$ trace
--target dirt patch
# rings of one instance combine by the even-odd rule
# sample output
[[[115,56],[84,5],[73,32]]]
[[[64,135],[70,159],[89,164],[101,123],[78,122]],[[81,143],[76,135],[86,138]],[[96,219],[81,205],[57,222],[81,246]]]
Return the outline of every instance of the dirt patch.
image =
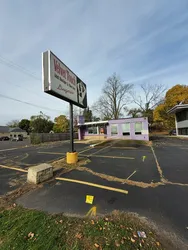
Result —
[[[91,173],[93,175],[97,176],[101,178],[109,181],[118,182],[122,184],[126,184],[139,187],[143,188],[147,188],[151,187],[154,188],[159,186],[160,185],[165,185],[161,182],[160,182],[152,183],[154,182],[148,183],[147,183],[135,181],[130,180],[126,179],[120,178],[113,176],[108,175],[96,172],[95,172],[92,170],[88,168],[84,167],[77,167],[76,169],[80,171],[85,171]]]

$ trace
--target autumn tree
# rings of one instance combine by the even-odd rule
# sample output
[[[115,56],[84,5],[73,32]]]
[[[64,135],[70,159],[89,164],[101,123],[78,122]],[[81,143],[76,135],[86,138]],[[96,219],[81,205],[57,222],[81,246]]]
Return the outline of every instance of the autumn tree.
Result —
[[[134,90],[130,92],[132,98],[132,102],[134,102],[138,107],[142,114],[142,116],[144,116],[148,117],[149,122],[152,123],[153,121],[153,111],[154,107],[160,103],[163,97],[164,91],[165,93],[166,88],[163,84],[159,83],[155,84],[147,82],[146,82],[139,85],[140,90]]]
[[[31,131],[37,133],[49,133],[52,129],[54,124],[50,119],[50,117],[46,115],[42,112],[40,110],[40,114],[35,116],[31,116],[30,121],[30,123]]]
[[[53,131],[56,133],[63,133],[68,131],[69,129],[69,122],[65,115],[61,115],[57,117],[54,120],[55,124],[54,122]]]
[[[180,84],[173,86],[172,88],[167,91],[164,100],[164,102],[156,107],[154,111],[154,121],[159,123],[160,122],[163,124],[164,128],[171,129],[172,129],[175,127],[175,123],[174,116],[172,113],[171,115],[166,112],[176,105],[181,104],[179,103],[188,104],[188,86],[184,85],[178,85]]]

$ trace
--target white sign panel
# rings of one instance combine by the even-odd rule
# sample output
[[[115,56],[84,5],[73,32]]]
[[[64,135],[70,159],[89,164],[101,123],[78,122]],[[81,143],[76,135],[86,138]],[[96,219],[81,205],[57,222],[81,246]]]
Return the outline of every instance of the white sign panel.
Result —
[[[43,53],[43,86],[44,92],[48,93],[66,101],[71,102],[76,105],[80,107],[85,108],[87,107],[87,92],[86,85],[63,63],[50,51],[47,51]]]

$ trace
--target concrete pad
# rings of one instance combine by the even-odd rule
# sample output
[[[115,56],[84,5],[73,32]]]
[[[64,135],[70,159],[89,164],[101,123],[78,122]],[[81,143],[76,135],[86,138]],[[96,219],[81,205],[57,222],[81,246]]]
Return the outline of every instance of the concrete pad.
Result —
[[[27,181],[30,183],[37,184],[47,180],[53,177],[53,167],[49,164],[44,163],[33,167],[30,167],[28,170]]]

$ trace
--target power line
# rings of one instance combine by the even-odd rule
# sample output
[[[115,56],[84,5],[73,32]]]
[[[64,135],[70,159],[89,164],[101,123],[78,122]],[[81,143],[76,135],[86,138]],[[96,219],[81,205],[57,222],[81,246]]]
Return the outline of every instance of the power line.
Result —
[[[39,97],[38,93],[37,93],[32,90],[26,88],[17,84],[15,84],[9,81],[10,80],[6,81],[8,80],[2,80],[8,84],[15,86],[22,89],[23,90],[25,90],[29,92],[30,93],[32,93],[38,97]],[[49,99],[45,97],[42,96],[42,98],[49,101]]]
[[[14,98],[10,97],[6,95],[0,94],[0,96],[6,99],[12,100],[18,102],[28,105],[39,108],[44,109],[50,111],[62,112],[62,110],[58,110],[42,106],[41,106],[34,104],[33,104],[29,102],[24,101]]]
[[[28,75],[34,78],[39,81],[42,81],[42,79],[41,79],[32,73],[32,72],[18,64],[5,58],[0,55],[0,63],[6,64],[7,66],[16,70],[20,72]],[[15,98],[10,97],[5,95],[0,94],[1,97],[12,100],[22,103],[32,106],[40,108],[47,110],[48,110],[59,112],[63,112],[62,111],[37,105],[27,102],[19,100]],[[17,84],[13,84],[12,82],[8,81],[7,82],[7,83],[23,89],[38,96],[39,95],[35,92],[19,85]],[[41,97],[47,100],[48,100],[47,98],[43,97]]]
[[[41,82],[41,78],[38,77],[32,72],[20,65],[1,56],[0,57],[0,63],[4,64],[13,69],[23,73],[32,77],[36,79],[36,80],[40,80]]]

